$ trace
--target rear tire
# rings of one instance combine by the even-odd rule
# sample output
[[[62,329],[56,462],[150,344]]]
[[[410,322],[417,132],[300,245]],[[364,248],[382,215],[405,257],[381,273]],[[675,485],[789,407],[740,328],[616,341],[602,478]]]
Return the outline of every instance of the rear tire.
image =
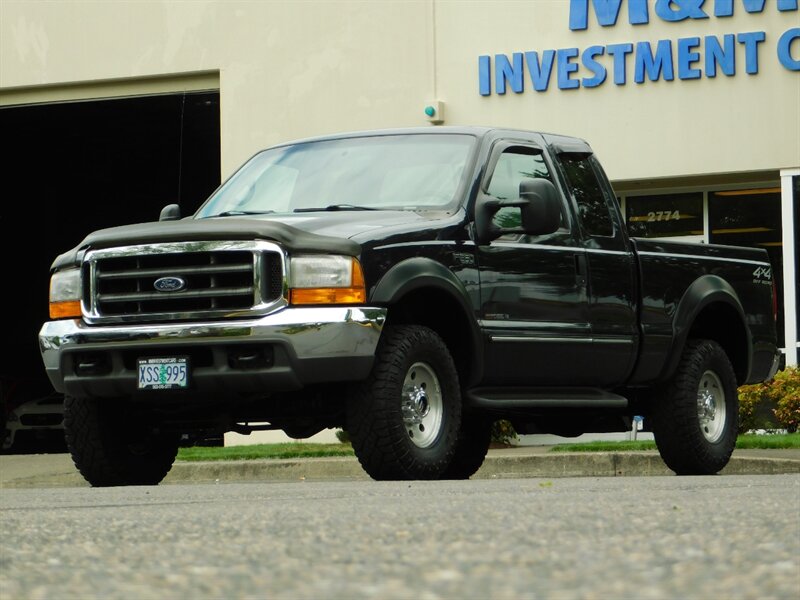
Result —
[[[66,442],[74,463],[86,480],[94,487],[133,485],[157,485],[170,470],[176,456],[179,444],[178,436],[154,432],[145,419],[135,418],[136,414],[126,410],[128,404],[122,399],[102,399],[65,397],[65,417],[64,421]]]
[[[454,458],[461,420],[461,397],[458,377],[451,355],[441,338],[431,329],[415,325],[400,325],[385,327],[376,352],[375,363],[368,379],[354,387],[347,401],[347,428],[357,457],[365,471],[376,480],[437,479],[442,477]]]
[[[661,456],[667,466],[679,475],[707,475],[717,473],[726,466],[735,447],[738,421],[738,398],[736,378],[731,364],[725,352],[718,343],[708,340],[690,340],[686,345],[677,369],[664,394],[657,402],[652,416],[654,437]]]

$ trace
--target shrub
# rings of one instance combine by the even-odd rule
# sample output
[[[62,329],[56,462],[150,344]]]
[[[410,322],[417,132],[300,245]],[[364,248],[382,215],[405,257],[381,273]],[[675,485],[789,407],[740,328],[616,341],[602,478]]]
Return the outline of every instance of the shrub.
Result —
[[[340,443],[350,443],[351,441],[349,434],[346,430],[340,429],[335,431],[336,437]]]
[[[762,403],[767,400],[767,394],[768,384],[764,383],[748,385],[739,387],[739,410],[738,433],[743,434],[750,430],[755,429],[761,424],[758,417],[758,409]]]
[[[508,445],[517,438],[517,434],[510,422],[506,420],[499,420],[494,422],[491,429],[491,441],[494,443]]]
[[[770,398],[776,403],[777,407],[773,412],[781,425],[791,432],[796,431],[800,422],[800,370],[796,367],[790,367],[778,373],[772,381],[768,393]]]
[[[800,370],[796,367],[788,367],[782,371],[778,372],[772,380],[762,383],[739,387],[739,433],[744,433],[749,430],[759,428],[770,428],[770,423],[764,418],[765,408],[772,408],[766,413],[774,415],[779,425],[791,432],[796,431],[800,421]]]

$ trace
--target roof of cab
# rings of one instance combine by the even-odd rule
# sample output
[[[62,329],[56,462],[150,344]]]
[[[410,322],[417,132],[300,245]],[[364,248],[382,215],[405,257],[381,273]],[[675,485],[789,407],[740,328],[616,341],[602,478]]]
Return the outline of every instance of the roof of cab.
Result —
[[[469,126],[429,126],[427,127],[395,128],[343,132],[288,141],[277,144],[271,147],[279,147],[297,144],[360,137],[373,137],[393,135],[440,134],[465,134],[481,138],[493,132],[502,132],[511,134],[515,132],[528,134],[535,133],[545,136],[550,136],[584,142],[583,140],[569,136],[556,135],[527,130],[495,127]]]

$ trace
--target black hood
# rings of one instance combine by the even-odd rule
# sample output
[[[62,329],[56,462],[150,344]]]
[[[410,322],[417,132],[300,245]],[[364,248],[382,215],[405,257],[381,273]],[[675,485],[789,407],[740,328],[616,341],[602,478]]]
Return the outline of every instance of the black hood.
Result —
[[[358,256],[361,250],[360,244],[351,238],[373,239],[405,230],[418,228],[421,222],[428,221],[428,217],[409,211],[328,211],[321,212],[241,217],[226,217],[143,223],[99,230],[90,234],[76,247],[58,257],[51,266],[54,270],[79,263],[78,255],[81,251],[126,245],[183,241],[233,240],[267,240],[276,242],[290,252],[329,253]]]
[[[265,240],[274,241],[291,252],[299,250],[310,253],[331,253],[358,256],[360,252],[360,245],[348,239],[319,235],[276,221],[257,218],[236,218],[226,217],[200,220],[191,219],[135,224],[99,230],[90,234],[75,248],[57,257],[52,266],[52,270],[79,264],[78,253],[85,250],[137,244],[190,241],[235,240]]]

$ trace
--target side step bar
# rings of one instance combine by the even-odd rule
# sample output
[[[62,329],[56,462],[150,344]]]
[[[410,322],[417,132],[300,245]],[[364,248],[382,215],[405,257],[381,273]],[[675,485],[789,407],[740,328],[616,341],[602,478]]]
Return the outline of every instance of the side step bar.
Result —
[[[574,408],[610,408],[622,409],[627,407],[629,403],[627,399],[619,395],[604,390],[593,388],[477,388],[467,391],[466,398],[469,405],[477,408],[496,409]]]

